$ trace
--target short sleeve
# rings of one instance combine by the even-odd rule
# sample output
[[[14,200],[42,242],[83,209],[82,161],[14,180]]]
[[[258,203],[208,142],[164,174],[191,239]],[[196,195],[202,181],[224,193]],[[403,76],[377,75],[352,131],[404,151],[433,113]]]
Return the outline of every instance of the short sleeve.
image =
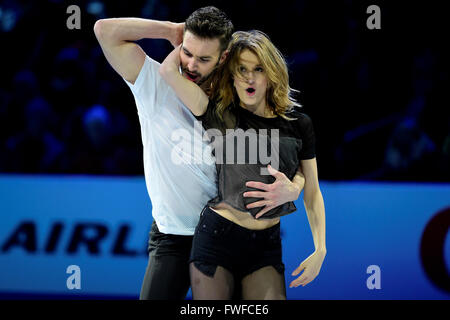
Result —
[[[305,160],[312,159],[316,156],[315,145],[315,135],[313,126],[311,118],[307,115],[303,113],[300,113],[297,119],[300,132],[300,136],[302,140],[302,146],[301,150],[299,154],[300,160]]]
[[[136,80],[133,84],[125,79],[124,80],[131,90],[136,101],[139,115],[142,115],[150,119],[154,114],[159,112],[164,103],[165,96],[168,90],[168,86],[159,73],[160,62],[159,63],[146,55],[145,60]]]
[[[206,111],[203,115],[199,116],[194,116],[197,120],[202,122],[202,126],[207,130],[212,128],[217,129],[224,133],[226,129],[234,129],[236,126],[236,117],[234,113],[228,108],[224,111],[222,115],[222,119],[219,118],[216,111],[217,104],[213,100],[209,100],[209,102]]]
[[[213,118],[215,117],[215,103],[211,100],[209,100],[208,105],[204,114],[199,116],[194,115],[194,116],[197,120],[202,122],[202,125],[206,130],[212,127]]]

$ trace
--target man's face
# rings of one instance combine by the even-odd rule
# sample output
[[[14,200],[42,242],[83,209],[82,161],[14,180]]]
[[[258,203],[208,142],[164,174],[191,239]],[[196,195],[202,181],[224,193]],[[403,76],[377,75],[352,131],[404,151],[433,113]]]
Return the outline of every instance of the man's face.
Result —
[[[220,58],[220,43],[218,39],[203,39],[199,38],[189,31],[186,31],[184,35],[182,47],[180,53],[180,59],[183,76],[192,81],[200,85],[211,73],[219,63],[223,61],[225,57],[224,53]]]

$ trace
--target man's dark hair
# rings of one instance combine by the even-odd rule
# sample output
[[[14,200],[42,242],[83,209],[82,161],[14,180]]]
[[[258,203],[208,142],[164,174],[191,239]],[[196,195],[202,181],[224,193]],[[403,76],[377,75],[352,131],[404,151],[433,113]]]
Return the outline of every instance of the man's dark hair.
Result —
[[[220,42],[220,48],[222,53],[227,48],[232,36],[234,28],[231,21],[224,12],[217,8],[212,6],[208,6],[196,10],[185,20],[185,31],[190,31],[196,36],[202,38],[211,39],[218,38]]]

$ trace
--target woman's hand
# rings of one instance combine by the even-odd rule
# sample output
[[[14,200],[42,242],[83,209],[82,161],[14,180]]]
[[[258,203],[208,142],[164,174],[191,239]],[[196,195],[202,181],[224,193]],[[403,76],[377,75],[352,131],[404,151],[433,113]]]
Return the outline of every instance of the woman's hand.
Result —
[[[246,206],[248,209],[265,206],[255,217],[257,219],[272,209],[287,202],[297,200],[298,197],[302,189],[287,178],[285,174],[272,168],[269,164],[268,166],[268,170],[271,175],[275,177],[276,181],[271,184],[266,184],[259,182],[251,181],[246,183],[246,186],[262,190],[263,191],[248,191],[243,194],[244,197],[264,198],[262,200],[254,202]]]
[[[303,269],[303,273],[296,279],[291,282],[289,286],[290,288],[294,287],[298,287],[300,285],[304,286],[314,280],[319,273],[326,254],[326,249],[322,250],[317,250],[301,263],[299,267],[292,273],[292,276],[297,276]]]

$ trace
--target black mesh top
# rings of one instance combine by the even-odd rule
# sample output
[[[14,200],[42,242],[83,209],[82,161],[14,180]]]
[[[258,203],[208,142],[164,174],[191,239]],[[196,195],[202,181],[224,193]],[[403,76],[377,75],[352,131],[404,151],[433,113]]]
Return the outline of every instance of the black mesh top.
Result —
[[[286,115],[294,120],[288,120],[278,116],[274,118],[267,118],[259,116],[239,106],[230,106],[220,122],[215,113],[215,104],[211,101],[204,115],[197,117],[207,131],[216,161],[216,165],[218,176],[218,196],[207,203],[212,208],[224,202],[239,210],[255,216],[263,207],[247,209],[246,205],[261,200],[260,198],[243,197],[244,192],[257,190],[244,185],[248,181],[256,181],[268,184],[275,182],[275,178],[267,172],[263,173],[268,164],[282,172],[292,181],[300,165],[300,160],[311,159],[315,157],[315,137],[311,120],[306,114],[299,112],[298,108]],[[259,219],[266,219],[278,217],[294,212],[296,208],[293,202],[289,202],[272,209],[265,214]]]

